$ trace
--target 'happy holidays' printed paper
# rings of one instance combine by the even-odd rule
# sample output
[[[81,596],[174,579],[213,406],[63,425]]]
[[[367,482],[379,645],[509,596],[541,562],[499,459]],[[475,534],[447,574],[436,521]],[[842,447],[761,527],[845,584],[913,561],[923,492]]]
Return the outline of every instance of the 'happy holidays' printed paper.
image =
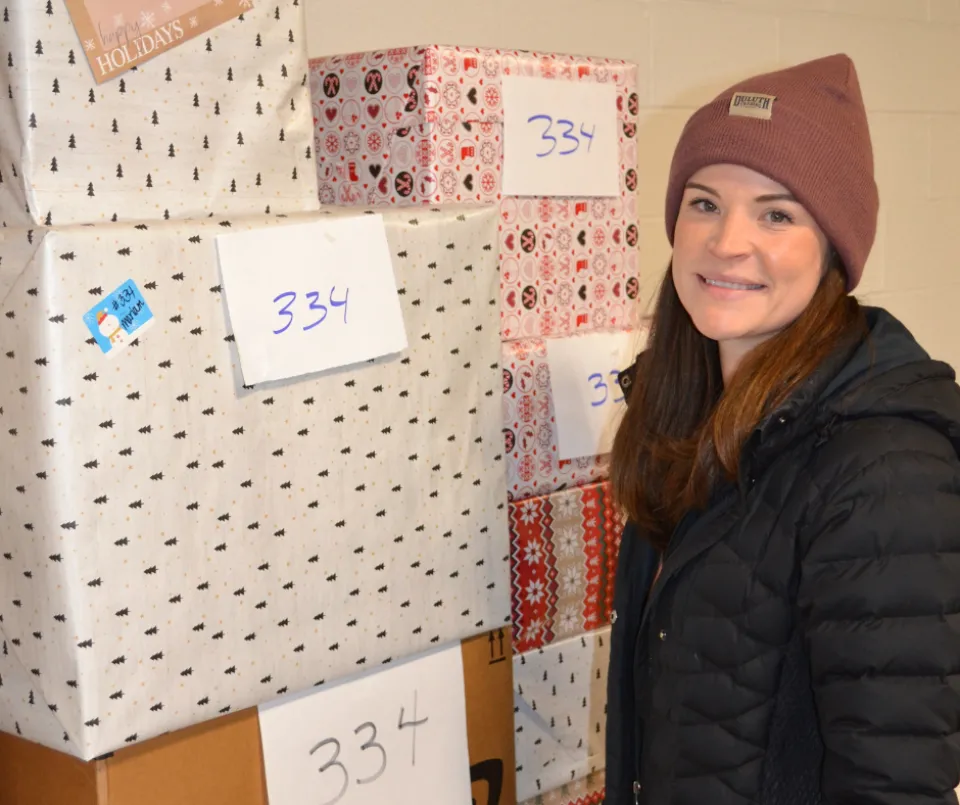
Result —
[[[252,0],[166,0],[161,4],[148,0],[65,0],[76,30],[84,44],[84,51],[97,83],[102,83],[147,61],[253,8]]]

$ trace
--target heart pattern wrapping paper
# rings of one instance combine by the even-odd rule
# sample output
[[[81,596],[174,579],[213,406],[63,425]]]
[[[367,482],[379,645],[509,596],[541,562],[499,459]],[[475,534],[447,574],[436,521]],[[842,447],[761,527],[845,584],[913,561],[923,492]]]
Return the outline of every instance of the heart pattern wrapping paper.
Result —
[[[502,337],[506,340],[627,326],[634,315],[639,290],[636,133],[639,108],[636,65],[626,61],[517,51],[439,46],[423,46],[317,58],[310,63],[321,203],[341,205],[425,205],[450,202],[498,204],[501,214]],[[509,74],[616,85],[619,123],[620,196],[606,198],[514,197],[501,193],[503,120],[502,77]]]
[[[8,0],[0,17],[0,53],[5,64],[5,91],[0,98],[0,222],[7,226],[59,226],[97,222],[288,213],[318,209],[304,10],[301,0],[259,0],[250,7],[248,0],[223,0],[245,9],[242,15],[102,85],[97,85],[63,0]]]
[[[558,427],[553,399],[546,341],[541,338],[502,342],[502,355],[504,419],[504,435],[507,466],[508,494],[511,501],[544,495],[562,489],[588,484],[608,478],[608,456],[586,456],[563,460],[559,459]],[[645,333],[645,326],[638,330]]]
[[[524,653],[610,624],[616,566],[624,524],[623,513],[615,506],[609,482],[603,482],[509,503],[512,581],[511,588],[515,652]]]
[[[605,737],[610,627],[605,628],[514,657],[515,726],[517,769],[517,795],[520,802],[556,790],[601,771],[605,768]]]
[[[47,231],[6,230],[0,246],[0,357],[6,381],[0,391],[0,610],[7,648],[30,690],[0,686],[0,729],[16,724],[24,736],[87,759],[171,731],[509,622],[509,553],[501,421],[495,208],[383,211],[410,346],[405,352],[346,368],[252,388],[242,387],[235,342],[228,328],[215,249],[217,233],[360,214],[324,211],[295,217],[104,225]],[[87,310],[130,281],[138,286],[155,319],[112,358],[104,354],[82,318]],[[37,712],[55,713],[58,729],[38,722]]]

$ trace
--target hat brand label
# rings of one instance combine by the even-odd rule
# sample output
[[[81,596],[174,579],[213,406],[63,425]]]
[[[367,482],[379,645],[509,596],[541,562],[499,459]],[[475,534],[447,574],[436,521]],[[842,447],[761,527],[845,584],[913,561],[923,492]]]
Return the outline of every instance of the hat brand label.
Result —
[[[772,116],[772,107],[776,96],[761,94],[737,92],[732,96],[728,115],[770,120]]]

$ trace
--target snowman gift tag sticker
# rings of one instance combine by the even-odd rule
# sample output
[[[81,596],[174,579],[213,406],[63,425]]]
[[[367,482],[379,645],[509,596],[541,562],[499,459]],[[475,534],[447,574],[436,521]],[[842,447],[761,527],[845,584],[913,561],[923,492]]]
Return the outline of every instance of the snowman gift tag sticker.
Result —
[[[148,328],[154,321],[153,314],[134,280],[128,280],[93,307],[84,315],[83,319],[94,339],[108,357],[112,357],[121,351],[134,339],[134,335]]]

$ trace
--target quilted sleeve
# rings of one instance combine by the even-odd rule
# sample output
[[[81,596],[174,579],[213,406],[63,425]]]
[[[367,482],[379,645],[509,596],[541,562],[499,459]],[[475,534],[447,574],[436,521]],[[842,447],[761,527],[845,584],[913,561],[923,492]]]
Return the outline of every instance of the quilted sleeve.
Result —
[[[957,805],[954,790],[960,781],[960,465],[950,443],[933,428],[901,420],[863,420],[841,437],[815,484],[822,498],[817,511],[801,536],[801,574],[798,599],[824,747],[822,787],[826,805]]]

